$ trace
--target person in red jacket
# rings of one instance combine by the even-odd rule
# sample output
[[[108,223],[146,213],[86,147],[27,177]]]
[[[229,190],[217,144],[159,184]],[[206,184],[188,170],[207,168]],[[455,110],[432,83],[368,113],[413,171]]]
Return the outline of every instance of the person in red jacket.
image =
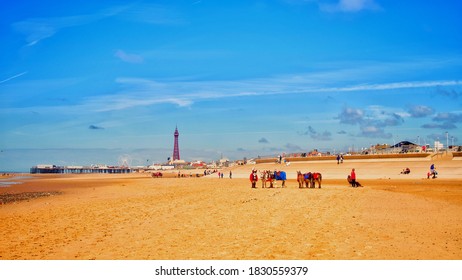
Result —
[[[258,180],[258,175],[256,170],[252,170],[252,173],[251,173],[249,178],[252,186],[252,188],[256,188],[256,184]]]
[[[350,177],[352,187],[357,187],[356,180],[356,176],[354,167],[351,172]]]

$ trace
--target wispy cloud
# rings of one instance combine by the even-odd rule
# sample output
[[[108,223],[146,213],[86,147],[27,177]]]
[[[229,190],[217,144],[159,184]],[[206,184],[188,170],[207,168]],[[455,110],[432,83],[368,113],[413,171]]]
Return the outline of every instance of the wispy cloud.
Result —
[[[462,113],[444,112],[442,113],[438,113],[432,120],[435,122],[422,125],[422,128],[427,128],[433,129],[431,128],[446,129],[455,129],[457,128],[456,123],[462,123]]]
[[[27,71],[20,73],[12,76],[0,81],[0,84],[7,82],[14,79],[22,76],[28,73],[27,72]]]
[[[312,126],[308,126],[306,131],[302,132],[299,132],[300,135],[307,135],[311,138],[315,140],[324,141],[328,141],[332,140],[332,133],[328,131],[325,131],[321,133],[316,131]]]
[[[305,150],[298,145],[292,143],[288,143],[284,146],[287,150],[292,151],[302,151]]]
[[[425,81],[392,83],[372,84],[366,84],[336,87],[323,86],[315,83],[310,75],[297,75],[297,79],[291,76],[262,79],[254,79],[234,81],[161,81],[137,78],[119,78],[115,81],[124,89],[115,94],[111,94],[111,99],[105,96],[95,97],[86,101],[95,102],[95,110],[100,111],[104,111],[121,110],[139,106],[148,106],[156,104],[172,104],[182,107],[189,107],[195,102],[243,97],[300,94],[305,94],[333,92],[338,93],[344,92],[377,91],[416,88],[423,88],[441,86],[454,86],[461,85],[462,82],[456,81]],[[344,121],[351,121],[351,119],[347,119]]]
[[[391,138],[393,134],[385,132],[385,127],[396,126],[403,124],[404,120],[400,113],[390,112],[388,111],[394,111],[394,109],[387,110],[380,106],[369,106],[364,110],[350,107],[346,107],[338,114],[337,118],[341,124],[356,125],[358,126],[360,131],[357,136],[372,138]]]
[[[364,111],[360,109],[352,108],[344,108],[340,114],[338,116],[339,121],[340,119],[340,123],[349,124],[357,124],[362,122],[364,117]]]
[[[449,122],[445,122],[443,123],[435,123],[425,124],[421,126],[422,128],[429,129],[454,129],[458,127],[454,124]]]
[[[47,38],[51,37],[61,30],[67,28],[87,24],[98,20],[105,17],[107,15],[99,14],[93,15],[81,15],[64,17],[48,18],[34,18],[14,23],[13,22],[13,27],[16,31],[25,35],[26,37],[27,46],[32,46]]]
[[[88,128],[91,130],[101,130],[105,128],[100,126],[94,125],[90,125]]]
[[[372,124],[368,124],[370,125],[364,125],[360,126],[360,133],[358,136],[366,137],[371,138],[391,138],[392,136],[392,134],[390,133],[386,133],[382,127]]]
[[[449,97],[453,99],[457,99],[462,96],[462,91],[457,91],[453,89],[449,90],[447,90],[439,86],[437,89],[437,94],[444,96]]]
[[[144,62],[144,58],[140,55],[131,53],[127,53],[124,51],[119,49],[119,50],[116,51],[114,55],[118,58],[125,62],[129,63],[133,63],[137,64],[142,63]]]
[[[417,105],[411,107],[408,112],[410,113],[411,117],[417,118],[421,118],[429,116],[433,114],[434,112],[435,111],[431,108],[427,106],[423,105]]]
[[[330,88],[318,89],[320,91],[355,91],[378,90],[383,90],[402,89],[417,88],[421,88],[441,86],[453,86],[462,85],[462,81],[453,81],[441,80],[439,81],[419,81],[401,82],[393,83],[371,84],[363,84],[350,86],[340,87],[334,87]]]
[[[184,23],[184,20],[176,13],[175,9],[160,5],[136,3],[131,5],[111,7],[92,14],[75,15],[59,17],[39,18],[31,18],[16,22],[12,24],[13,29],[18,32],[24,34],[27,46],[33,46],[43,40],[53,36],[64,29],[89,24],[100,20],[106,18],[115,16],[119,19],[141,22],[149,24],[175,24]]]
[[[394,83],[355,84],[355,79],[373,79],[366,76],[370,72],[370,68],[366,66],[362,71],[367,74],[362,75],[360,70],[352,69],[353,74],[347,69],[285,75],[263,78],[235,80],[200,80],[196,77],[158,80],[132,77],[120,77],[115,80],[117,88],[108,94],[86,97],[63,111],[82,111],[103,112],[123,110],[160,104],[172,104],[179,107],[190,107],[195,103],[205,101],[247,97],[268,96],[278,95],[335,94],[354,92],[368,92],[393,90],[397,93],[407,94],[405,89],[411,89],[428,88],[441,91],[459,87],[462,81],[453,80],[419,81],[393,82]],[[9,84],[5,92],[40,93],[63,88],[81,81],[74,79],[58,81],[21,81]],[[350,108],[339,116],[341,123],[357,124],[362,117],[362,109]],[[428,113],[429,107],[413,107],[400,115],[407,114],[415,117]],[[125,58],[133,62],[140,58],[124,52]],[[4,83],[27,73],[23,72],[3,80],[0,83]],[[389,123],[400,122],[395,118],[388,115]],[[389,71],[381,69],[378,73]],[[14,94],[7,98],[16,98]],[[339,87],[335,84],[344,84]],[[39,107],[33,109],[40,111]]]
[[[445,122],[457,123],[462,122],[462,113],[438,113],[433,119],[434,121]]]
[[[151,3],[145,3],[139,2],[134,4],[127,8],[124,12],[119,14],[118,17],[125,20],[140,22],[148,24],[163,25],[173,25],[184,24],[185,20],[177,10],[170,6]]]
[[[285,0],[286,3],[299,5],[302,4],[317,4],[322,12],[335,13],[340,12],[345,13],[354,13],[359,12],[365,10],[380,10],[383,8],[374,0],[339,0],[335,1],[317,0]]]
[[[359,12],[365,10],[379,10],[382,8],[373,0],[341,0],[334,4],[321,2],[319,4],[321,10],[327,12],[339,12],[350,13]]]
[[[150,24],[164,25],[181,24],[185,22],[175,9],[166,6],[151,4],[136,3],[131,5],[111,7],[92,14],[75,15],[58,17],[38,18],[31,18],[16,22],[12,24],[13,29],[18,32],[25,35],[26,46],[33,46],[43,40],[53,36],[64,29],[89,24],[105,18],[116,16],[121,20],[135,21]]]

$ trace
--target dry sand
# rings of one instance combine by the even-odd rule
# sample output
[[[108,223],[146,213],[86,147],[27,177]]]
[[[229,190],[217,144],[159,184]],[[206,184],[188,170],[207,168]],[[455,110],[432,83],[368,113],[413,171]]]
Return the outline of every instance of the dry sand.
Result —
[[[18,194],[28,192],[52,193],[52,195],[0,205],[0,259],[174,259],[265,259],[325,259],[329,260],[370,259],[462,259],[462,160],[434,160],[441,177],[435,179],[425,179],[431,160],[405,161],[353,161],[338,165],[334,162],[314,163],[294,163],[289,166],[270,164],[233,167],[233,179],[228,179],[229,169],[224,170],[226,177],[220,180],[216,174],[200,178],[150,178],[147,174],[93,175],[37,175],[18,180],[24,183],[0,188],[0,194]],[[285,170],[288,174],[287,188],[251,189],[247,177],[252,168]],[[322,189],[299,189],[295,179],[295,172],[300,169],[305,172],[309,170],[323,172],[324,180]],[[352,167],[356,168],[359,180],[365,187],[356,189],[347,186],[345,178]],[[410,175],[398,174],[402,169],[409,166],[412,170]]]

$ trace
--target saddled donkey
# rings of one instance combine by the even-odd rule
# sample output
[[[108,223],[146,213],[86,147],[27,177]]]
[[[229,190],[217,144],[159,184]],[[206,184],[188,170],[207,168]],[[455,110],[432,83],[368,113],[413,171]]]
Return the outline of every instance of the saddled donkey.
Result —
[[[260,174],[261,176],[262,188],[266,188],[267,174],[266,170],[262,171]]]
[[[315,183],[318,182],[318,188],[321,188],[322,177],[321,173],[317,172],[313,172],[315,173],[312,173],[312,185],[313,189],[315,187]]]
[[[274,174],[269,170],[264,171],[266,172],[266,182],[269,183],[269,188],[273,188],[274,186]]]
[[[299,188],[303,188],[304,182],[305,184],[304,174],[301,173],[301,171],[297,171],[297,181],[299,185]]]
[[[284,188],[285,186],[285,182],[287,178],[286,177],[286,172],[282,171],[274,171],[274,172],[273,176],[275,180],[280,181],[282,181],[282,183],[281,187]]]
[[[297,181],[299,184],[299,188],[303,188],[305,184],[306,189],[307,188],[309,188],[309,186],[313,184],[311,178],[312,180],[312,174],[311,172],[305,173],[300,172],[302,171],[297,171]]]

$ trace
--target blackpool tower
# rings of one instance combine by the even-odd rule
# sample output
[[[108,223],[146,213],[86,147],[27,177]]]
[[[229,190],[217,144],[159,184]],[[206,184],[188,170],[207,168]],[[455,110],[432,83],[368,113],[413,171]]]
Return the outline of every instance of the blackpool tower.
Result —
[[[179,149],[178,141],[179,133],[177,127],[176,128],[174,134],[174,144],[173,157],[173,161],[178,160],[180,160],[180,156]]]

